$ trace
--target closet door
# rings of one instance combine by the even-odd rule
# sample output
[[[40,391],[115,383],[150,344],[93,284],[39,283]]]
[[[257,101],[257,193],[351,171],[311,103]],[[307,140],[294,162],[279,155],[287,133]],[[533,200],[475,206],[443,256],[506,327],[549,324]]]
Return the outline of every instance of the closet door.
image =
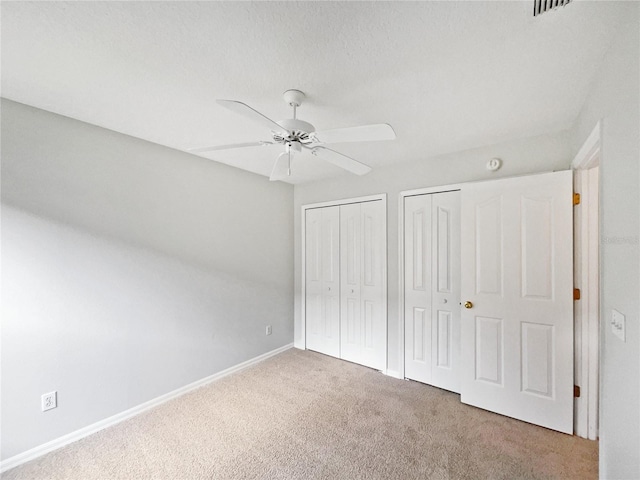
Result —
[[[432,385],[455,392],[460,392],[460,319],[461,315],[460,296],[460,191],[432,194],[432,265],[431,269],[432,281],[432,303],[431,314],[433,321],[432,366]]]
[[[306,293],[306,345],[308,349],[336,357],[340,357],[340,293],[339,222],[339,206],[312,209],[306,210],[305,255]]]
[[[431,383],[432,379],[431,365],[432,330],[431,311],[431,251],[429,247],[431,234],[431,219],[432,199],[431,195],[420,195],[405,198],[404,213],[405,243],[404,247],[405,269],[405,377],[425,383]]]
[[[362,338],[364,329],[361,320],[361,284],[362,276],[361,271],[362,255],[361,203],[340,206],[340,226],[341,290],[341,358],[359,363],[363,343]]]
[[[386,334],[386,322],[384,278],[386,251],[386,235],[384,205],[380,200],[340,206],[340,247],[341,271],[341,358],[373,368],[381,370],[385,368]]]
[[[405,266],[405,377],[456,392],[460,389],[460,238],[460,191],[405,197],[405,243],[404,248]]]

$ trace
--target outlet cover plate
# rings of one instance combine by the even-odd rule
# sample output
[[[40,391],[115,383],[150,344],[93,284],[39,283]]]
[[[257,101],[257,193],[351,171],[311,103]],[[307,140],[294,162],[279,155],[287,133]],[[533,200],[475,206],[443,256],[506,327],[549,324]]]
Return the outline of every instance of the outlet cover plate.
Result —
[[[625,315],[618,311],[613,308],[611,319],[611,326],[612,332],[624,342],[625,342],[626,330],[626,320]]]
[[[42,410],[43,412],[57,407],[57,393],[58,392],[54,391],[49,393],[43,394],[41,398],[42,406]]]

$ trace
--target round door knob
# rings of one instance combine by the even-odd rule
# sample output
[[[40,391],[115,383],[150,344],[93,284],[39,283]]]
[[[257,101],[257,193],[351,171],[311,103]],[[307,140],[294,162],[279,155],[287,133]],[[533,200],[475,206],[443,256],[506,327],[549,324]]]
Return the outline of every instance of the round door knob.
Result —
[[[444,304],[448,303],[448,301],[446,298],[442,300],[443,305]]]
[[[331,287],[328,287],[328,291],[331,291]]]
[[[464,307],[468,309],[472,308],[473,306],[472,302],[468,301],[467,300],[464,304]]]
[[[351,289],[351,293],[353,294],[354,293],[354,289]]]

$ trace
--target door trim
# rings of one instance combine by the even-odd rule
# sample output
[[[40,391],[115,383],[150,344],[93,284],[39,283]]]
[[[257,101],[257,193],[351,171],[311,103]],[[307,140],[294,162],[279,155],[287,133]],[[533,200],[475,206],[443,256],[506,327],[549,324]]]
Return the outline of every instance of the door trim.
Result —
[[[387,375],[388,357],[388,295],[387,278],[388,248],[387,211],[387,193],[381,194],[327,201],[303,205],[301,207],[301,295],[300,300],[301,308],[300,335],[299,340],[295,343],[295,347],[301,349],[306,349],[306,235],[306,211],[310,209],[376,201],[382,201],[384,211],[383,222],[383,231],[385,232],[383,249],[384,253],[384,260],[382,264],[383,297],[384,327],[384,368],[383,373]]]
[[[575,375],[576,383],[580,388],[580,397],[575,399],[574,430],[577,436],[594,440],[598,439],[599,405],[599,381],[600,323],[599,289],[601,272],[599,266],[599,214],[598,210],[600,183],[598,178],[594,186],[593,176],[598,175],[593,169],[600,165],[602,122],[599,120],[572,162],[571,167],[574,172],[574,191],[581,194],[581,204],[574,209],[574,215],[580,228],[576,232],[576,242],[574,246],[574,275],[575,287],[581,288],[581,298],[575,306]]]

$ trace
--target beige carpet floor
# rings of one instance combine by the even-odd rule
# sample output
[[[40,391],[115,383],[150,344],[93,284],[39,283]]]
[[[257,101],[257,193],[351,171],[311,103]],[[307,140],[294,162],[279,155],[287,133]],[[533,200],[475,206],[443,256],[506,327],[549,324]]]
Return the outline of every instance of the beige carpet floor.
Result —
[[[2,479],[318,479],[432,479],[582,479],[597,478],[597,443],[548,430],[461,404],[458,395],[414,382],[397,380],[363,367],[314,353],[291,349],[251,368],[225,378],[5,473]]]

